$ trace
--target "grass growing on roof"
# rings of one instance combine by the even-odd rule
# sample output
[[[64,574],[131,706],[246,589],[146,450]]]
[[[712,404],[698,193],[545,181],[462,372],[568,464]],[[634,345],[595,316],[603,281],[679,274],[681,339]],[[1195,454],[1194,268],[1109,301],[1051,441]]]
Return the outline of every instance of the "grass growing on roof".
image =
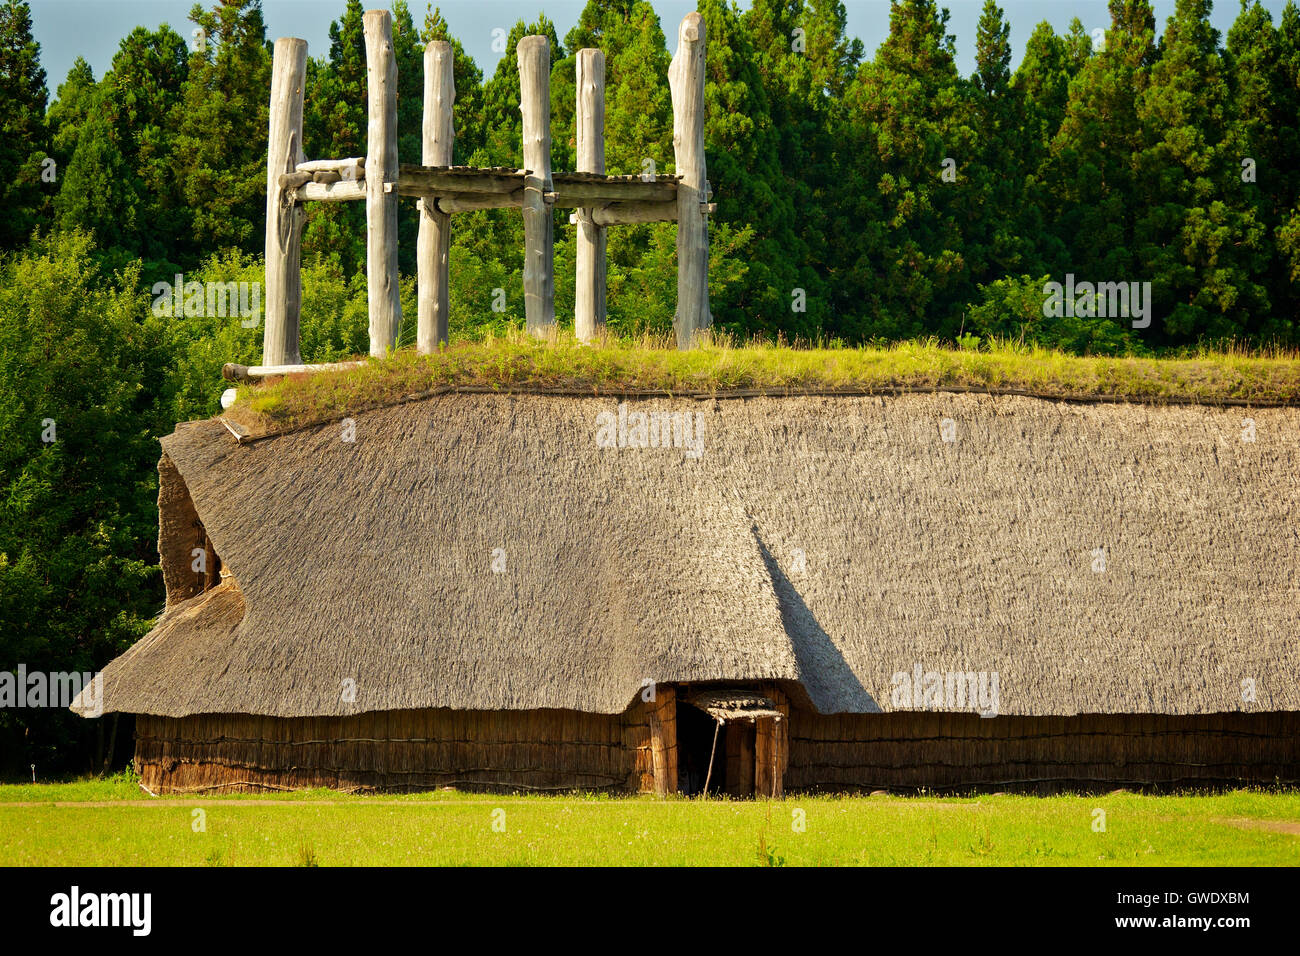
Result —
[[[1243,791],[1206,795],[1145,795],[923,797],[797,796],[770,802],[583,795],[521,796],[440,792],[398,796],[350,796],[329,791],[219,798],[200,796],[154,799],[106,785],[97,796],[94,784],[0,787],[0,851],[10,865],[645,865],[1076,865],[1091,866],[1300,865],[1300,793]],[[504,811],[504,833],[492,830],[495,810]],[[194,832],[195,808],[203,808],[205,830]],[[1093,829],[1098,808],[1106,812],[1104,832]],[[793,827],[801,810],[804,830]]]
[[[1203,351],[1174,358],[1075,356],[1038,347],[996,343],[977,349],[954,349],[919,341],[859,348],[801,348],[764,344],[739,345],[718,338],[690,351],[678,351],[667,341],[646,337],[631,342],[608,339],[598,346],[584,346],[564,332],[540,342],[520,331],[504,335],[461,341],[428,356],[406,349],[353,368],[309,373],[241,387],[238,402],[226,416],[251,428],[277,429],[309,424],[443,388],[557,391],[603,394],[628,392],[703,393],[755,390],[789,394],[947,388],[1023,392],[1051,398],[1099,398],[1153,402],[1300,404],[1300,360],[1286,352]]]

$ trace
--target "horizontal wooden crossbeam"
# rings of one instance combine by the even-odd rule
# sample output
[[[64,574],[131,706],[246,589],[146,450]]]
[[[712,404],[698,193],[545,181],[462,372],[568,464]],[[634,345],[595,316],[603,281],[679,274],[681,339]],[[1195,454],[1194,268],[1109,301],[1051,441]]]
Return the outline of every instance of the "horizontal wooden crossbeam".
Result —
[[[649,180],[636,176],[605,176],[583,173],[554,173],[553,190],[543,198],[557,208],[606,207],[596,218],[601,225],[676,220],[677,176],[659,176]],[[449,213],[522,206],[528,170],[493,167],[486,168],[462,166],[433,167],[401,164],[396,188],[400,197],[436,200],[438,211]],[[365,180],[326,183],[299,181],[299,173],[286,175],[280,184],[298,201],[350,201],[366,198]],[[300,164],[298,168],[315,165],[328,166],[342,165],[350,161],[320,161],[316,164]]]
[[[526,171],[500,168],[448,167],[427,167],[403,163],[399,168],[398,196],[418,198],[436,198],[440,195],[469,193],[474,194],[489,194],[510,193],[524,186]]]

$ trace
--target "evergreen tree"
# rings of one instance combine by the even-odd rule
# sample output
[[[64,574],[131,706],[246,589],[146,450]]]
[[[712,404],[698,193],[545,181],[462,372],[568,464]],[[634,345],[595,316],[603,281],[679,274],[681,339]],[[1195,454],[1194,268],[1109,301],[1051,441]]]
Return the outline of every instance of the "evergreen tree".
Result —
[[[589,0],[577,24],[564,39],[569,55],[557,65],[551,82],[560,95],[552,98],[557,144],[571,154],[575,147],[573,127],[576,93],[574,88],[576,51],[582,47],[600,48],[605,54],[606,112],[605,116],[606,164],[610,174],[639,174],[651,168],[661,172],[670,168],[673,156],[671,98],[666,80],[670,58],[657,14],[646,0]],[[645,166],[648,159],[654,167]]]
[[[1065,118],[1071,81],[1087,60],[1092,45],[1077,18],[1072,25],[1074,40],[1057,35],[1047,21],[1039,23],[1027,41],[1024,55],[1010,82],[1018,98],[1019,122],[1014,148],[1020,153],[1024,179],[1023,196],[1018,225],[1019,234],[1026,239],[1032,250],[1031,262],[1025,271],[1035,275],[1063,271],[1067,264],[1066,245],[1052,228],[1050,218],[1057,205],[1053,196],[1054,186],[1050,179],[1051,146]],[[1084,39],[1077,56],[1070,48],[1079,36]]]
[[[197,3],[189,14],[203,41],[193,43],[183,95],[177,107],[176,172],[185,201],[193,213],[193,238],[199,250],[210,252],[230,246],[252,251],[262,248],[265,216],[266,159],[271,60],[267,47],[260,0],[232,0],[206,11]]]
[[[1295,180],[1288,167],[1297,147],[1296,136],[1295,96],[1288,87],[1280,33],[1274,29],[1269,13],[1256,1],[1243,0],[1239,14],[1228,34],[1223,57],[1230,99],[1230,111],[1222,161],[1235,164],[1238,182],[1228,177],[1226,196],[1230,204],[1247,213],[1265,229],[1264,241],[1274,237],[1296,201]],[[1268,267],[1262,279],[1271,309],[1261,318],[1257,333],[1270,337],[1290,337],[1298,302],[1275,241],[1267,251]]]
[[[93,71],[85,59],[78,56],[64,81],[58,88],[56,100],[49,108],[46,119],[50,135],[52,157],[56,160],[58,172],[66,170],[73,156],[81,131],[93,112],[98,89]]]
[[[166,272],[192,257],[195,247],[191,237],[191,213],[180,190],[174,153],[176,112],[187,73],[187,43],[166,24],[154,32],[138,26],[122,42],[98,90],[91,116],[82,128],[73,157],[61,180],[54,211],[62,228],[84,228],[95,235],[101,247],[114,247],[120,256],[144,258],[148,275]]]
[[[790,309],[800,278],[795,264],[806,258],[790,228],[794,213],[792,197],[782,187],[779,135],[772,124],[770,106],[758,64],[759,58],[736,7],[721,0],[705,0],[698,5],[707,30],[705,99],[707,114],[705,125],[706,166],[719,211],[711,220],[711,244],[716,236],[749,228],[754,233],[742,279],[725,290],[711,288],[711,308],[715,323],[723,330],[741,334],[762,333],[772,337],[804,318]]]
[[[1036,157],[1042,158],[1065,117],[1070,82],[1074,74],[1065,39],[1057,35],[1047,21],[1038,23],[1027,42],[1024,55],[1011,80],[1012,87],[1019,93],[1022,106],[1022,143],[1033,149]]]
[[[343,15],[329,27],[330,47],[327,59],[313,58],[309,61],[304,94],[304,152],[310,158],[341,158],[365,156],[367,144],[366,60],[362,0],[348,0]],[[365,204],[358,203],[312,203],[307,206],[303,238],[304,256],[319,256],[332,262],[349,277],[363,270],[365,262]]]
[[[772,167],[777,176],[769,187],[781,200],[779,229],[759,233],[783,245],[783,255],[797,271],[786,282],[803,293],[798,301],[787,290],[780,304],[787,313],[778,324],[791,337],[814,337],[838,326],[836,311],[843,305],[833,291],[840,250],[853,245],[854,224],[839,217],[836,195],[843,187],[837,141],[843,130],[843,97],[862,59],[862,42],[845,37],[846,12],[839,0],[757,0],[741,20],[754,50],[769,109],[777,153]],[[796,300],[806,311],[794,312]]]
[[[856,326],[844,329],[851,338],[904,337],[932,331],[950,337],[960,329],[961,308],[976,292],[963,249],[962,224],[970,221],[975,195],[968,187],[979,152],[972,104],[955,66],[954,38],[947,33],[948,14],[932,0],[898,0],[891,7],[890,32],[874,61],[863,66],[848,94],[849,150],[861,158],[867,173],[854,186],[853,214],[863,231],[855,263],[845,278],[860,311]]]
[[[11,248],[26,241],[52,188],[42,181],[43,164],[49,149],[45,120],[47,99],[46,74],[39,61],[40,47],[33,39],[30,8],[26,0],[6,0],[0,7],[0,198],[4,211],[0,218],[0,249]]]
[[[1164,336],[1185,341],[1205,336],[1224,338],[1242,330],[1255,333],[1268,308],[1266,291],[1259,282],[1267,263],[1263,228],[1246,198],[1239,160],[1228,136],[1228,81],[1218,49],[1219,34],[1209,23],[1210,0],[1179,0],[1161,42],[1161,55],[1138,102],[1138,116],[1150,145],[1141,151],[1132,205],[1139,210],[1135,225],[1135,251],[1142,269],[1150,278]]]
[[[1267,176],[1260,186],[1270,197],[1275,249],[1270,282],[1275,315],[1292,318],[1300,311],[1300,183],[1291,171],[1300,149],[1300,10],[1292,0],[1288,0],[1276,31],[1277,71],[1274,78],[1273,123],[1278,157],[1286,157],[1287,173]]]
[[[994,0],[985,0],[977,26],[976,45],[976,72],[973,78],[974,87],[990,101],[1005,95],[1010,87],[1011,71],[1010,25],[1004,19],[1003,11]]]
[[[453,111],[455,136],[454,159],[456,164],[467,165],[471,156],[483,145],[482,71],[465,51],[460,41],[452,36],[439,8],[427,9],[421,40],[425,43],[436,40],[449,41],[453,52],[453,75],[456,93]]]
[[[518,42],[526,36],[537,35],[546,36],[550,44],[550,62],[554,68],[565,56],[553,23],[541,14],[537,22],[528,25],[520,19],[508,33],[505,51],[491,79],[485,83],[483,91],[484,129],[484,147],[475,165],[497,165],[522,168],[522,116],[520,110],[520,83],[517,54]],[[553,119],[558,118],[554,97],[552,103]],[[567,112],[572,113],[572,101],[567,106]]]
[[[967,264],[975,281],[980,283],[1025,271],[1039,272],[1042,258],[1036,252],[1035,229],[1041,226],[1041,218],[1025,203],[1029,181],[1037,172],[1033,145],[1024,138],[1025,109],[1021,89],[1011,84],[1010,28],[995,0],[985,0],[977,31],[976,71],[970,83],[979,135],[978,165],[971,170],[969,186],[974,202],[964,206],[970,219],[965,227]]]
[[[1151,63],[1156,59],[1155,20],[1148,0],[1109,0],[1113,26],[1106,33],[1103,48],[1088,57],[1070,86],[1066,113],[1051,147],[1051,161],[1046,171],[1047,193],[1052,199],[1049,217],[1055,223],[1057,236],[1070,252],[1061,267],[1088,281],[1123,281],[1140,279],[1146,270],[1134,250],[1135,198],[1147,188],[1137,172],[1136,161],[1146,142],[1138,116],[1138,100],[1149,84]],[[1083,55],[1079,41],[1086,36],[1079,27],[1066,42],[1076,61]]]
[[[1094,42],[1085,29],[1079,18],[1075,17],[1071,22],[1065,38],[1065,45],[1070,77],[1077,75],[1092,56],[1094,49]]]

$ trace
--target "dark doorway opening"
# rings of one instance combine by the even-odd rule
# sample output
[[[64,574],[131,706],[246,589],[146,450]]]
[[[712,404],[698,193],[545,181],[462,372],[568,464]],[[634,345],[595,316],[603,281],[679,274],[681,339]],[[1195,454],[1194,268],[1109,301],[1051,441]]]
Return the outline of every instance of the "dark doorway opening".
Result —
[[[715,732],[720,726],[712,716],[693,706],[678,701],[676,709],[676,721],[678,756],[678,787],[683,794],[692,796],[704,793],[707,778],[709,795],[724,792],[726,787],[726,765],[723,732],[717,732],[717,749],[714,753]],[[708,771],[712,753],[712,772]]]

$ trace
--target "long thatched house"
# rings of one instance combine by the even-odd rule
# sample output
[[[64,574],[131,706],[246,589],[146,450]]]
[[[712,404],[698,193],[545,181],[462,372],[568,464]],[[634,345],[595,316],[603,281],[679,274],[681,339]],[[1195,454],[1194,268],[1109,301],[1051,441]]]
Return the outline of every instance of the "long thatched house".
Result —
[[[184,424],[161,443],[160,540],[167,608],[154,630],[104,670],[103,711],[136,714],[136,767],[154,792],[303,787],[398,790],[440,787],[761,793],[811,789],[1186,787],[1300,781],[1300,410],[1068,403],[1021,397],[934,393],[891,397],[619,398],[449,394],[355,413],[352,418],[240,442],[220,420]]]

